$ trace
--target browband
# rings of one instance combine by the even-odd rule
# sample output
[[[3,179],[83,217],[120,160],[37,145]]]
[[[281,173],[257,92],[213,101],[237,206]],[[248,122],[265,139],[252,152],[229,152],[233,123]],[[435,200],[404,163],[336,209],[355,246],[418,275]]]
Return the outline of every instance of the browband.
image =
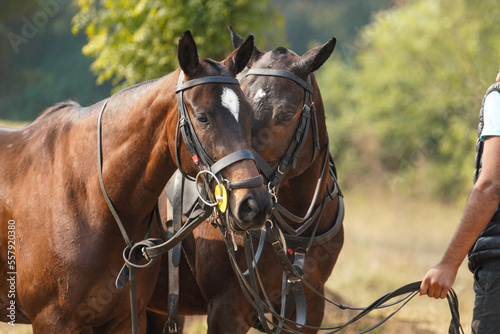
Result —
[[[294,74],[288,71],[271,69],[261,69],[253,68],[250,69],[239,77],[240,82],[243,81],[246,76],[251,75],[274,76],[280,77],[284,77],[294,81],[300,85],[311,94],[313,90],[313,86],[301,78]]]
[[[238,79],[230,77],[212,76],[206,76],[208,77],[204,77],[191,80],[185,82],[177,85],[175,89],[176,94],[177,93],[186,89],[191,88],[195,86],[207,83],[219,83],[236,84],[240,85]]]

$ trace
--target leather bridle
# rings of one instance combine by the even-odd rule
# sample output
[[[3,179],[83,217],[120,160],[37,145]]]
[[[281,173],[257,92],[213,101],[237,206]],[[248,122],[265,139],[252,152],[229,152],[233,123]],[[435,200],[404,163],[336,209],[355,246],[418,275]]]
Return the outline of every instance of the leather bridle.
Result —
[[[311,83],[311,78],[309,75],[306,81],[289,71],[270,69],[249,69],[238,76],[240,83],[249,75],[280,77],[289,79],[300,85],[304,90],[304,101],[298,126],[292,140],[286,152],[274,170],[258,153],[254,151],[257,166],[267,180],[267,188],[274,197],[274,209],[272,214],[276,219],[280,225],[287,233],[286,238],[298,236],[310,227],[313,223],[321,218],[321,213],[326,203],[333,199],[335,195],[339,194],[339,213],[335,225],[329,232],[330,237],[339,230],[342,224],[343,216],[343,197],[336,179],[336,172],[334,164],[328,152],[328,138],[326,146],[327,147],[320,175],[317,180],[314,194],[309,208],[304,217],[299,217],[293,214],[279,203],[276,196],[280,185],[280,182],[289,170],[296,167],[296,163],[307,139],[310,127],[312,131],[313,141],[313,152],[311,162],[315,161],[317,154],[320,149],[316,110],[312,97],[313,87]],[[333,180],[334,190],[326,192],[325,197],[317,208],[313,210],[317,203],[319,191],[321,190],[322,181],[325,175],[327,165],[329,166],[328,171]],[[285,217],[295,223],[302,224],[300,228],[296,230],[292,229],[283,217]],[[294,241],[299,241],[296,237]],[[309,237],[305,237],[309,241]]]
[[[260,76],[269,76],[287,78],[299,84],[304,90],[304,100],[300,118],[295,134],[286,152],[283,156],[275,169],[274,169],[259,155],[254,152],[258,161],[258,166],[266,177],[268,181],[268,188],[276,193],[278,189],[281,180],[290,168],[295,168],[297,161],[304,146],[310,127],[312,128],[313,140],[313,153],[311,163],[315,159],[317,151],[320,149],[317,120],[316,115],[316,109],[312,100],[312,94],[313,88],[309,75],[306,81],[289,71],[270,69],[250,69],[237,77],[241,84],[246,77],[251,75]]]
[[[183,91],[199,85],[210,83],[233,84],[239,85],[239,81],[235,78],[218,76],[209,76],[191,80],[183,83],[184,73],[181,71],[175,91],[177,95],[177,102],[179,114],[176,130],[175,145],[175,157],[177,166],[186,179],[195,180],[185,173],[181,167],[178,140],[180,130],[184,143],[190,154],[194,163],[202,170],[205,168],[210,170],[214,174],[218,174],[225,168],[235,163],[247,159],[255,161],[252,151],[246,150],[238,150],[222,158],[216,162],[207,154],[195,131],[183,99]],[[228,183],[235,188],[249,188],[256,187],[263,184],[263,177],[261,175],[245,180]]]
[[[277,318],[281,319],[278,325],[278,331],[285,326],[286,319],[290,317],[292,311],[296,307],[296,322],[299,326],[306,324],[306,302],[302,282],[303,267],[305,258],[310,248],[314,243],[316,230],[321,219],[326,204],[337,196],[339,204],[338,214],[334,225],[328,232],[321,236],[330,239],[337,234],[342,226],[344,212],[343,197],[337,184],[335,167],[329,153],[327,140],[326,149],[321,171],[316,183],[315,191],[308,210],[304,217],[298,217],[279,204],[277,195],[281,181],[291,168],[295,168],[311,128],[313,140],[313,152],[311,160],[311,164],[315,161],[320,148],[316,110],[312,97],[313,88],[310,75],[306,81],[289,71],[272,69],[249,69],[238,76],[241,83],[248,75],[279,77],[289,79],[300,85],[304,90],[304,98],[300,117],[296,131],[285,153],[274,170],[258,153],[254,151],[258,168],[267,180],[268,191],[272,194],[274,199],[271,222],[277,223],[287,234],[282,234],[274,223],[272,226],[271,231],[252,231],[253,236],[260,239],[256,254],[255,259],[247,263],[249,269],[241,275],[249,276],[251,281],[255,280],[255,265],[262,252],[265,240],[271,243],[274,251],[283,269],[283,274],[281,311]],[[329,165],[328,171],[333,181],[333,191],[330,191],[327,182],[325,197],[318,202],[318,196],[324,180],[327,165]],[[255,295],[255,284],[252,284],[254,291],[254,301],[250,303],[258,306],[256,310],[267,333],[269,331],[262,311],[263,307]],[[288,259],[286,243],[290,241],[299,245],[294,253],[294,259],[293,263]],[[300,234],[309,229],[316,222],[311,236],[301,237]],[[293,229],[284,218],[301,225],[297,230]],[[293,293],[293,298],[287,298],[288,291]],[[245,289],[239,276],[240,285]],[[237,270],[234,264],[233,269]]]
[[[178,135],[180,131],[184,142],[194,162],[199,168],[201,173],[206,174],[203,182],[204,186],[204,191],[198,194],[203,202],[197,204],[185,225],[172,237],[166,240],[145,236],[144,240],[136,242],[131,241],[119,216],[105,188],[102,171],[103,167],[102,138],[102,116],[107,105],[109,99],[105,100],[99,113],[97,128],[97,146],[99,179],[102,192],[109,209],[113,216],[127,245],[123,253],[125,263],[117,278],[116,285],[119,289],[123,288],[128,279],[130,286],[130,296],[132,320],[132,334],[138,333],[136,282],[135,270],[150,267],[158,257],[171,249],[194,230],[194,228],[210,216],[212,209],[203,204],[207,202],[201,198],[202,193],[211,198],[213,203],[218,204],[213,199],[213,195],[209,189],[209,185],[214,178],[220,184],[219,178],[224,181],[228,189],[247,188],[257,187],[263,184],[263,179],[262,175],[243,180],[233,181],[223,179],[221,174],[222,170],[235,163],[246,159],[255,161],[252,151],[246,150],[239,150],[227,155],[216,162],[207,154],[197,136],[183,99],[183,91],[199,85],[210,83],[229,84],[239,84],[237,78],[217,76],[208,76],[183,82],[184,75],[181,70],[175,91],[177,95],[178,115],[175,143],[175,157],[177,165],[185,177],[190,177],[183,172],[181,167],[178,146]],[[142,258],[149,261],[145,264],[138,264]],[[158,210],[156,209],[157,219],[161,228],[161,220],[158,216]]]

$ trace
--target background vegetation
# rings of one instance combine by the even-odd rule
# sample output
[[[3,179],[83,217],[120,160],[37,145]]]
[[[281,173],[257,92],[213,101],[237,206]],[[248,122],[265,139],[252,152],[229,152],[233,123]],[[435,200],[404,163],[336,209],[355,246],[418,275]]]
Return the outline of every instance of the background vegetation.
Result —
[[[378,12],[370,23],[361,29],[353,45],[356,52],[345,61],[330,61],[320,73],[322,91],[329,113],[335,153],[341,169],[350,172],[343,174],[345,185],[358,182],[360,178],[380,179],[394,187],[412,194],[430,194],[445,201],[463,200],[471,183],[478,114],[485,89],[493,82],[500,63],[500,46],[494,32],[500,9],[497,2],[489,0],[478,2],[467,0],[448,1],[444,0],[419,0]]]
[[[253,33],[260,50],[281,45],[288,46],[300,54],[335,35],[339,40],[335,54],[318,73],[327,110],[332,147],[345,187],[376,179],[410,195],[429,195],[440,200],[465,202],[472,175],[475,131],[481,99],[485,90],[492,81],[499,65],[500,44],[495,39],[495,26],[500,9],[494,0],[475,1],[415,0],[334,1],[276,0],[191,0],[182,2],[165,0],[117,1],[79,0],[78,5],[68,0],[13,1],[5,0],[0,15],[0,53],[2,77],[0,84],[0,118],[31,121],[46,107],[68,98],[87,105],[103,98],[119,88],[163,75],[177,67],[175,53],[177,38],[185,28],[192,29],[202,55],[220,60],[231,50],[227,26],[231,24],[243,35]]]
[[[345,223],[353,227],[335,274],[336,282],[356,274],[341,264],[345,257],[357,256],[349,251],[354,243],[374,256],[364,260],[381,272],[368,274],[360,286],[375,286],[376,295],[399,286],[387,276],[387,272],[411,271],[413,280],[418,280],[425,269],[436,262],[452,233],[471,184],[478,112],[483,94],[494,78],[500,64],[500,47],[496,31],[500,8],[495,0],[474,1],[470,0],[315,0],[188,0],[184,1],[156,0],[31,0],[24,1],[3,0],[0,7],[0,118],[12,121],[31,121],[45,108],[61,100],[74,99],[85,105],[98,101],[120,87],[162,75],[176,67],[175,50],[178,36],[185,29],[192,29],[202,56],[219,60],[232,49],[226,26],[230,24],[242,35],[254,33],[258,48],[264,50],[281,45],[289,47],[300,54],[335,35],[339,41],[333,56],[317,73],[326,108],[331,147],[338,166],[341,186],[346,190],[348,210]],[[415,242],[411,259],[423,264],[413,271],[403,269],[386,261],[387,231],[399,231],[404,242],[391,246],[399,256]],[[363,233],[384,225],[379,241],[364,240]],[[332,285],[332,290],[349,291],[349,281],[343,285]],[[415,205],[414,209],[405,209],[399,198]],[[375,220],[372,216],[361,217],[377,209]],[[468,284],[464,293],[471,290]]]

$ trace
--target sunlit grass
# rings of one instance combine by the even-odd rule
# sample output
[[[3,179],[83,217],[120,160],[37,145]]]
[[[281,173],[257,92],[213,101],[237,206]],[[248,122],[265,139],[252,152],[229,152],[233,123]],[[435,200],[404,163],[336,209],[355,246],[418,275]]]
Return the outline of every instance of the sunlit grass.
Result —
[[[346,193],[346,215],[345,219],[346,241],[338,262],[327,284],[328,290],[343,297],[346,302],[358,306],[366,306],[383,295],[405,284],[421,280],[426,271],[439,261],[453,233],[460,218],[462,209],[457,206],[446,206],[434,201],[403,197],[389,191],[366,186]],[[396,315],[379,329],[379,333],[423,333],[447,333],[451,316],[446,300],[436,300],[417,296],[411,301]],[[474,299],[472,288],[472,274],[468,271],[465,261],[459,272],[454,288],[459,297],[460,305],[461,322],[466,333],[470,333],[470,324]],[[338,325],[351,317],[340,314],[345,312],[329,306],[325,322],[331,325]],[[377,312],[373,314],[377,317],[390,313],[388,311]],[[414,329],[400,329],[404,323]],[[346,329],[345,333],[355,333]]]

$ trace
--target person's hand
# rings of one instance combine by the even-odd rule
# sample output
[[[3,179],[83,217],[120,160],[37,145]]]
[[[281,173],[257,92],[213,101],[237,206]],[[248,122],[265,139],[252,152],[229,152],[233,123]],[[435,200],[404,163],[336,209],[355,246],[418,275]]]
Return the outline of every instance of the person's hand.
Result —
[[[438,264],[427,272],[424,277],[421,284],[419,294],[422,295],[427,295],[437,299],[441,298],[442,299],[446,298],[448,292],[451,288],[456,278],[457,270],[451,266],[444,265],[442,264]]]

